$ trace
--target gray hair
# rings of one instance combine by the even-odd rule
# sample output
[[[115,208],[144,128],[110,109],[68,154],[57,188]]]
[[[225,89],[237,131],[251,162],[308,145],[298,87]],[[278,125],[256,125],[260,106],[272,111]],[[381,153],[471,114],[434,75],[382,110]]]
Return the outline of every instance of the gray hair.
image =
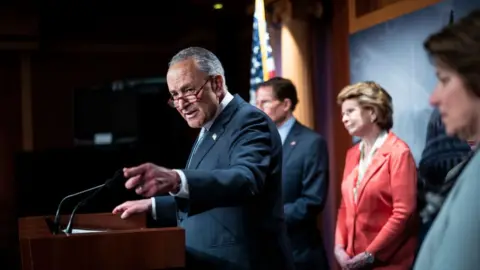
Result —
[[[200,47],[189,47],[178,52],[170,61],[168,66],[170,67],[176,63],[190,59],[194,59],[197,66],[199,70],[206,73],[211,76],[221,75],[223,82],[223,86],[225,90],[227,90],[225,78],[224,69],[220,61],[215,54],[208,50]]]

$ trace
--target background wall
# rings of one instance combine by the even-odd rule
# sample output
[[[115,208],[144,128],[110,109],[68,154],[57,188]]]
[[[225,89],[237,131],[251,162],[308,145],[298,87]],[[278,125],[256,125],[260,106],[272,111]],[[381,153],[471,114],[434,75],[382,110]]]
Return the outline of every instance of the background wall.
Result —
[[[78,162],[71,162],[67,157],[80,157],[73,145],[74,127],[72,109],[73,90],[111,82],[115,80],[157,77],[164,76],[168,61],[178,50],[193,45],[205,47],[216,53],[224,65],[230,90],[248,99],[252,15],[246,14],[247,6],[254,3],[247,1],[232,1],[220,12],[213,10],[209,0],[179,0],[167,3],[160,9],[138,2],[126,4],[85,0],[75,6],[57,1],[0,1],[0,232],[0,269],[20,270],[18,249],[17,218],[28,209],[36,210],[47,201],[59,201],[57,196],[63,196],[71,192],[62,192],[63,188],[74,188],[76,184],[87,185],[89,181],[102,181],[105,176],[99,176],[97,167]],[[175,156],[182,156],[171,140],[158,138],[158,145],[166,150],[155,152],[155,158],[171,157],[170,147],[175,148]],[[95,175],[72,179],[80,175],[68,166],[59,163],[82,166],[81,170]],[[157,120],[141,125],[168,129],[161,116]],[[85,160],[97,164],[110,175],[114,171],[91,158]],[[29,196],[31,190],[49,200]],[[154,148],[149,145],[148,154],[140,153],[143,158],[148,157]],[[160,106],[152,107],[152,111],[158,111],[158,107],[165,106],[166,98]],[[113,162],[119,163],[113,158],[106,158],[100,161]],[[56,162],[49,162],[47,156],[56,157]],[[39,186],[49,189],[47,193],[39,191]],[[180,134],[178,130],[170,129],[171,133]],[[182,14],[184,19],[178,21],[178,14]],[[54,211],[55,207],[48,207],[48,212]],[[89,156],[100,157],[88,151]],[[27,167],[21,165],[33,165],[38,167]],[[175,21],[175,28],[169,27]],[[124,154],[115,157],[132,156]]]
[[[431,34],[449,23],[450,10],[455,11],[455,21],[466,15],[475,8],[480,8],[480,1],[464,0],[446,0],[439,3],[409,14],[356,33],[350,36],[350,78],[352,83],[367,80],[373,80],[381,84],[392,95],[394,106],[394,124],[393,131],[409,144],[412,150],[415,159],[418,164],[424,146],[426,131],[426,126],[432,109],[428,103],[428,99],[436,84],[434,69],[423,48],[423,41]]]

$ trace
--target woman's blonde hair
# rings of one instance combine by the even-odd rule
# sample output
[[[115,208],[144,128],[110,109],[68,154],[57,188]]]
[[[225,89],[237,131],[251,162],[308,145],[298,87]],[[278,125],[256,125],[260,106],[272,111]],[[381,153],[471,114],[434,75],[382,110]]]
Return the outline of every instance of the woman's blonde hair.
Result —
[[[372,109],[376,116],[375,122],[381,129],[390,130],[393,125],[393,113],[392,98],[385,89],[378,84],[372,81],[364,81],[344,87],[337,97],[337,102],[340,106],[345,100],[355,99],[363,109]]]

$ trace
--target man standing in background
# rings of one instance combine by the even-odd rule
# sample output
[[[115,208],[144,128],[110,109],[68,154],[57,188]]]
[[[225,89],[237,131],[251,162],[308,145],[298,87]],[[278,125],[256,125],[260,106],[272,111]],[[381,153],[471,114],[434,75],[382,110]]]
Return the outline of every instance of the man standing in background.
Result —
[[[283,144],[283,164],[282,183],[285,220],[286,220],[288,233],[291,243],[295,264],[297,270],[321,270],[328,269],[328,263],[320,234],[317,225],[317,217],[322,211],[327,197],[329,170],[327,144],[322,137],[296,120],[293,113],[298,102],[296,88],[290,80],[277,77],[260,84],[257,89],[256,96],[256,106],[266,113],[276,124]]]

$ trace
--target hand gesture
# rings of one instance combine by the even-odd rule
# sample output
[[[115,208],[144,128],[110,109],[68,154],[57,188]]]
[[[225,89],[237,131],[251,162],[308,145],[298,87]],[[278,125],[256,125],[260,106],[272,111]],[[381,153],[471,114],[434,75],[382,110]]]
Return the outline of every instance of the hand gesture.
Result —
[[[347,262],[350,260],[350,256],[345,252],[344,248],[337,246],[336,245],[334,253],[337,260],[342,270],[349,269],[347,266]]]
[[[130,168],[124,168],[123,170],[125,178],[129,178],[125,184],[125,188],[130,189],[135,188],[136,193],[145,197],[151,197],[160,194],[164,194],[170,192],[178,192],[180,185],[180,178],[177,172],[163,167],[157,166],[151,163],[146,163],[139,166]]]
[[[362,268],[368,264],[367,260],[368,258],[367,254],[365,252],[361,252],[363,253],[358,254],[351,259],[347,261],[347,265],[348,269],[357,269]]]
[[[115,209],[111,212],[114,214],[121,214],[121,219],[125,219],[129,217],[134,214],[136,214],[143,213],[152,209],[152,203],[151,199],[142,199],[144,200],[128,201],[123,203],[114,208]]]

